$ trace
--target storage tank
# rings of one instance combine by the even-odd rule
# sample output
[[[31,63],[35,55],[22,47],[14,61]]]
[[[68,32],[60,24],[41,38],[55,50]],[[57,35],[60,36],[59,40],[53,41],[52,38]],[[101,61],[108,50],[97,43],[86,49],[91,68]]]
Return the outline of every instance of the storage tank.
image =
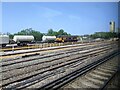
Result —
[[[112,21],[110,23],[110,32],[115,32],[115,23],[116,22]]]
[[[42,42],[48,42],[55,41],[56,37],[57,36],[43,36],[42,38]]]
[[[1,44],[3,48],[4,47],[9,43],[9,36],[7,35],[0,35],[0,46]]]

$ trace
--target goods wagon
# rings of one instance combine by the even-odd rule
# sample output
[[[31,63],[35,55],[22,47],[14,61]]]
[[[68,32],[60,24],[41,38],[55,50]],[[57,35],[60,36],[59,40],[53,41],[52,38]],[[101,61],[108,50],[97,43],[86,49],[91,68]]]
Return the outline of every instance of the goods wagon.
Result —
[[[54,42],[56,40],[56,36],[43,36],[42,38],[42,42]]]
[[[8,44],[9,44],[9,36],[7,35],[0,35],[0,44],[3,48],[4,47]]]
[[[19,46],[23,46],[28,44],[26,43],[29,43],[33,41],[34,41],[34,36],[30,35],[15,35],[13,38],[13,39],[17,44]]]

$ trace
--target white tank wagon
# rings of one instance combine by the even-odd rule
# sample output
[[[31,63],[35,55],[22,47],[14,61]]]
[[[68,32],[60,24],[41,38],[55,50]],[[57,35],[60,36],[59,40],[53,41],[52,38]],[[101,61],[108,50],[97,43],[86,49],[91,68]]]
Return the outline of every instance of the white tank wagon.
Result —
[[[0,44],[3,48],[4,47],[8,44],[9,44],[9,36],[7,35],[0,35]]]
[[[43,36],[42,38],[42,42],[54,42],[56,40],[56,36]]]
[[[30,35],[15,35],[13,38],[13,39],[17,44],[19,46],[27,45],[27,43],[29,43],[33,41],[34,41],[34,36]]]

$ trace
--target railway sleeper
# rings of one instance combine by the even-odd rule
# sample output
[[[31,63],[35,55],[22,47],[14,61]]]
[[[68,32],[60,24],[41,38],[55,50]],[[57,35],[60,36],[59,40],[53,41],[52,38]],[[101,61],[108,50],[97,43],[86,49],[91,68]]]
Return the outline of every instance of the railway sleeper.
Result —
[[[114,57],[113,59],[112,57],[112,60],[108,61],[104,64],[102,64],[102,65],[97,67],[97,68],[92,70],[92,71],[87,72],[86,74],[76,79],[75,81],[71,82],[71,84],[67,85],[67,87],[74,85],[74,84],[76,85],[77,85],[78,85],[78,84],[75,84],[76,83],[80,83],[79,84],[79,86],[80,87],[84,90],[84,87],[82,87],[86,85],[87,87],[85,88],[89,88],[93,89],[91,88],[97,89],[101,88],[105,83],[106,85],[106,83],[116,72],[118,68],[116,68],[116,70],[113,69],[115,66],[118,67],[118,65],[113,66],[115,65],[111,66],[112,67],[108,69],[112,71],[113,72],[109,72],[107,68],[110,64],[109,62],[113,62]],[[102,67],[106,67],[107,70],[103,70],[104,68]],[[118,62],[115,58],[114,62]],[[103,72],[101,75],[102,70]],[[94,73],[98,72],[97,73],[97,74]],[[106,72],[107,75],[105,75]],[[66,86],[64,87],[66,88]],[[78,86],[76,86],[77,88]],[[101,68],[103,69],[100,69]]]
[[[17,67],[16,69],[18,69],[24,67],[26,67],[22,65],[29,63],[27,62],[25,63],[23,64],[24,63],[20,63],[21,65],[20,64],[18,68],[18,66],[19,65],[9,66],[9,68],[7,67],[6,69],[14,68]],[[38,63],[42,61],[40,60],[38,61],[37,59],[38,62],[35,63]],[[3,69],[5,71],[4,67],[2,67],[2,71]],[[30,61],[33,62],[35,61]],[[50,59],[49,61],[51,61]],[[30,62],[29,64],[31,64]],[[76,54],[77,54],[77,53],[76,52]],[[67,55],[66,54],[66,56],[67,56]],[[61,57],[60,56],[60,58],[61,58]],[[45,59],[45,61],[46,61],[46,60]]]
[[[59,65],[60,63],[61,62],[57,62]],[[61,63],[64,63],[60,60],[58,60],[62,62]],[[52,66],[51,63],[50,66]],[[31,71],[30,68],[29,71]],[[31,68],[33,68],[32,66]],[[37,67],[36,69],[38,69]],[[85,58],[84,57],[84,59],[85,59]],[[45,66],[46,66],[46,65],[45,64]],[[54,65],[53,64],[53,66],[54,66]],[[28,72],[28,71],[27,70],[27,72]],[[8,75],[7,76],[8,78]]]
[[[35,85],[36,86],[36,85],[39,85],[38,83]],[[46,88],[49,88],[50,86]],[[57,83],[55,84],[56,85]],[[34,86],[34,85],[33,85]]]

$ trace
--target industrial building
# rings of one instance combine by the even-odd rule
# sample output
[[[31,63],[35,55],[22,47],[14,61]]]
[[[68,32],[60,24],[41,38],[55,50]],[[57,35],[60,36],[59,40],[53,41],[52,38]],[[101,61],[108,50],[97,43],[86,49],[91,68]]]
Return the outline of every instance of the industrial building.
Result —
[[[112,21],[108,24],[110,24],[110,32],[115,32],[115,23],[116,22]]]

